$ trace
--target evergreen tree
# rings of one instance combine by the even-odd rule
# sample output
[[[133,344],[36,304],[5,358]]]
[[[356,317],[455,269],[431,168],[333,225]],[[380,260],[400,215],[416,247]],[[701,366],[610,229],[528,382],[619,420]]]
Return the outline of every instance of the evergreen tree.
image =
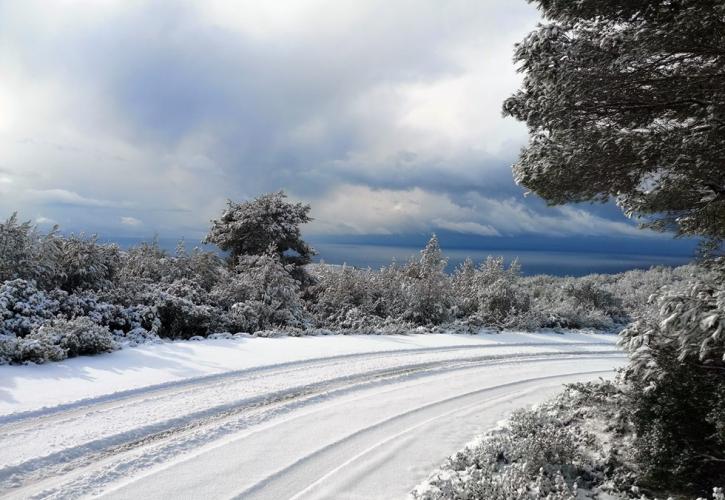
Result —
[[[309,215],[310,205],[286,202],[287,195],[281,191],[260,196],[251,201],[236,203],[230,201],[219,219],[213,220],[211,228],[203,243],[211,243],[228,252],[230,264],[235,265],[241,255],[264,255],[270,246],[278,256],[282,263],[300,266],[309,263],[315,252],[301,237],[300,225],[312,221]]]
[[[445,268],[447,264],[447,260],[443,255],[437,236],[433,234],[426,246],[422,251],[418,261],[410,263],[407,270],[408,277],[412,278],[411,283],[407,288],[409,301],[409,308],[405,315],[410,319],[422,324],[438,324],[445,320],[449,313],[451,302],[451,291],[449,278],[445,273]]]
[[[676,229],[680,234],[704,236],[716,244],[725,238],[725,79],[725,4],[720,0],[529,0],[540,8],[547,20],[516,46],[515,59],[524,75],[523,87],[504,103],[504,113],[527,123],[530,140],[514,169],[516,181],[554,204],[615,199],[627,215],[640,217],[646,226],[661,230]]]

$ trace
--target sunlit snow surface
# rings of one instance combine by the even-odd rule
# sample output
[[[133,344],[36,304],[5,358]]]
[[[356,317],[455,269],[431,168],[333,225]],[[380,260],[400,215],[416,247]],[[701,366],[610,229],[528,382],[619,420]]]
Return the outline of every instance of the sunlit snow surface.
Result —
[[[73,497],[106,493],[121,498],[184,498],[241,496],[245,498],[393,498],[402,496],[446,457],[515,408],[534,403],[555,392],[565,382],[608,376],[623,362],[613,335],[586,333],[507,333],[472,335],[351,336],[256,338],[167,343],[126,349],[111,354],[80,358],[39,366],[0,366],[0,492],[13,497]]]

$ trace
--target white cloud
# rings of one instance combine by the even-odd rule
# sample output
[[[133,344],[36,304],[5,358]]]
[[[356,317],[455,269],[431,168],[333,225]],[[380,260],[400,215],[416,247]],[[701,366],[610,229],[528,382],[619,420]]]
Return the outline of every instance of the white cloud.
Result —
[[[56,220],[47,217],[41,216],[40,216],[35,219],[35,223],[42,225],[52,225],[56,224]]]
[[[124,216],[120,218],[121,225],[122,224],[126,226],[131,226],[133,227],[140,226],[144,223],[141,220],[134,217],[128,216]]]
[[[64,189],[54,188],[56,189],[45,189],[41,190],[31,189],[27,190],[27,195],[38,202],[44,204],[65,204],[75,206],[93,207],[110,208],[128,206],[131,204],[127,202],[118,202],[86,197],[75,192]]]
[[[392,234],[431,230],[437,228],[468,234],[486,236],[514,236],[518,234],[542,234],[558,236],[584,235],[591,236],[611,235],[624,236],[657,236],[658,233],[641,231],[629,223],[609,220],[572,207],[551,208],[542,213],[533,210],[523,204],[522,200],[513,198],[501,200],[492,199],[473,193],[462,196],[460,200],[455,201],[445,194],[434,193],[417,188],[408,190],[371,189],[366,186],[343,185],[330,193],[313,207],[312,216],[316,219],[310,224],[309,232],[315,234]]]
[[[477,222],[467,221],[457,222],[440,219],[433,219],[433,224],[438,228],[445,229],[460,233],[469,234],[473,234],[483,236],[500,236],[500,232],[490,225],[485,225]]]

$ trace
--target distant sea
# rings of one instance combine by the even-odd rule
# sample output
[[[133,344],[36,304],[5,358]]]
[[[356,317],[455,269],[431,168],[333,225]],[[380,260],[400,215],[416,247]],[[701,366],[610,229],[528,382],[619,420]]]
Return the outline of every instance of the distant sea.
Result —
[[[580,276],[595,273],[617,273],[633,269],[647,269],[656,265],[675,266],[685,264],[693,259],[687,256],[634,254],[630,253],[606,253],[578,251],[573,252],[542,250],[463,249],[451,249],[444,252],[448,259],[448,270],[452,271],[455,267],[469,257],[477,263],[483,260],[489,255],[503,257],[508,264],[516,258],[521,265],[523,274],[528,275],[543,274]],[[347,264],[352,266],[377,268],[390,264],[393,259],[404,264],[409,258],[419,255],[419,249],[410,247],[351,244],[322,244],[314,246],[319,254],[315,260],[333,264]]]
[[[508,264],[517,258],[525,275],[546,274],[579,276],[594,273],[617,273],[632,269],[646,269],[656,265],[677,266],[692,261],[697,242],[692,240],[672,239],[665,237],[650,238],[573,237],[561,238],[529,237],[502,238],[496,237],[479,237],[439,232],[438,236],[450,271],[468,257],[478,263],[490,255],[503,257]],[[404,264],[409,258],[418,256],[430,235],[426,234],[412,235],[309,237],[309,241],[317,251],[316,262],[323,261],[330,264],[346,264],[357,267],[369,267],[376,269],[389,264],[394,260]],[[130,237],[102,238],[102,240],[115,242],[125,248],[151,239]],[[173,253],[178,240],[174,238],[160,237],[159,244]],[[185,246],[189,249],[199,245],[198,239],[185,239]],[[208,251],[215,248],[207,246]]]

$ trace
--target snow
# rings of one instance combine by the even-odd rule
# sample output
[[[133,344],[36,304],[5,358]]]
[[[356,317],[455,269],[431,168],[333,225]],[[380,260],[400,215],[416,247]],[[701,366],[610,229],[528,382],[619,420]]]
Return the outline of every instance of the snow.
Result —
[[[111,493],[119,498],[225,496],[241,495],[246,498],[335,497],[353,490],[361,498],[399,497],[423,479],[442,460],[515,407],[535,403],[556,391],[562,383],[606,376],[625,359],[615,348],[616,335],[548,332],[467,335],[345,336],[250,338],[145,345],[98,356],[76,358],[46,365],[0,366],[0,489],[13,496],[68,497]]]
[[[144,345],[97,356],[73,358],[62,362],[40,365],[0,366],[0,416],[57,405],[150,386],[238,370],[277,365],[316,358],[368,353],[449,347],[498,346],[505,349],[515,343],[517,349],[523,344],[577,343],[588,344],[603,343],[614,344],[616,339],[614,335],[583,332],[557,333],[509,333],[471,335],[455,334],[317,336],[258,338],[253,337],[230,340],[179,341]],[[48,383],[52,383],[52,391],[48,391]],[[501,353],[512,351],[503,349]]]

